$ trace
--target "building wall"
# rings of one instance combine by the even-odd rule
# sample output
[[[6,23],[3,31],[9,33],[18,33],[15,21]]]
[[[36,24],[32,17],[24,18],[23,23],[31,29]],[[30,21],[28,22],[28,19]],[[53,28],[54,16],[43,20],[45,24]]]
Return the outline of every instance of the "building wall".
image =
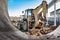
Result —
[[[54,25],[54,17],[48,17],[48,23]],[[60,24],[60,17],[57,17],[56,19],[56,23],[57,25]]]
[[[60,9],[57,9],[56,12],[57,17],[60,17]],[[54,16],[54,11],[53,11],[49,14],[52,16]]]
[[[56,12],[56,19],[57,23],[60,23],[60,9],[57,9]],[[54,12],[53,10],[50,14],[51,17],[48,17],[48,21],[50,21],[54,22]]]

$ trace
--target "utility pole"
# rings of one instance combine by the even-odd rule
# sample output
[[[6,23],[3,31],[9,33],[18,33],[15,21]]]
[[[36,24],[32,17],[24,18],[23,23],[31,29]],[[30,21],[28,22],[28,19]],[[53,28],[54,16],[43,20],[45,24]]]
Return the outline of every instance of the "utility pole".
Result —
[[[54,3],[54,26],[56,26],[56,3]],[[55,2],[55,1],[54,0],[54,2]]]

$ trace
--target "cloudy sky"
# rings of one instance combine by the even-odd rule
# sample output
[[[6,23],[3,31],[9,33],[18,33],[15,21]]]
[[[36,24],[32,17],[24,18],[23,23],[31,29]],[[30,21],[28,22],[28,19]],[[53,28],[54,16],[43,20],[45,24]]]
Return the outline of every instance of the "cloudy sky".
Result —
[[[25,11],[23,10],[28,9],[35,8],[42,3],[42,0],[8,0],[8,5],[9,15],[12,16],[18,16],[23,15],[22,11]],[[49,12],[54,10],[53,7],[55,6],[52,6],[49,10]],[[60,6],[59,8],[60,3],[57,3],[57,9],[60,8]],[[49,2],[52,0],[46,0],[48,3],[49,5]]]

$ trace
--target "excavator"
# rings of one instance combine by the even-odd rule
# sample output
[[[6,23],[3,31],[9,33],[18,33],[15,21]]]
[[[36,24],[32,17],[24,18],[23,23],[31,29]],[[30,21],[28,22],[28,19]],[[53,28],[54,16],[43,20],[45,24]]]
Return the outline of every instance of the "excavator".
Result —
[[[28,28],[31,27],[29,28],[36,27],[39,23],[44,22],[45,24],[46,20],[47,22],[46,17],[47,5],[48,5],[46,1],[44,0],[42,2],[42,4],[41,4],[37,7],[34,9],[26,9],[25,11],[25,15],[24,19],[26,20],[27,18],[28,24],[25,25],[28,25]],[[40,13],[40,18],[38,18],[38,16]],[[43,15],[42,16],[42,14],[43,14]]]
[[[48,9],[48,5],[46,1],[47,0],[43,0],[41,4],[37,7],[34,9],[26,9],[25,12],[25,16],[23,20],[23,26],[24,24],[23,28],[25,31],[25,32],[29,32],[26,34],[34,35],[38,36],[47,34],[48,33],[49,33],[57,27],[54,28],[53,26],[51,27],[50,28],[51,24],[49,27],[49,24],[47,28],[46,23],[47,21],[46,14],[48,10],[46,9]],[[27,29],[29,31],[26,31]]]

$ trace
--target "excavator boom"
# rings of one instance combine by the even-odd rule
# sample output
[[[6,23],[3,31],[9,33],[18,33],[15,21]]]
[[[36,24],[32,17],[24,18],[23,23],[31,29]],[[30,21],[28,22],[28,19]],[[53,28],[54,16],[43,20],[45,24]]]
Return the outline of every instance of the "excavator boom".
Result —
[[[38,21],[37,15],[41,12],[39,12],[42,8],[43,16],[44,18],[42,19],[46,20],[46,15],[47,3],[46,1],[43,1],[41,5],[40,5],[31,12],[34,14],[35,20],[35,25],[36,27],[38,23],[39,25],[39,19]]]

